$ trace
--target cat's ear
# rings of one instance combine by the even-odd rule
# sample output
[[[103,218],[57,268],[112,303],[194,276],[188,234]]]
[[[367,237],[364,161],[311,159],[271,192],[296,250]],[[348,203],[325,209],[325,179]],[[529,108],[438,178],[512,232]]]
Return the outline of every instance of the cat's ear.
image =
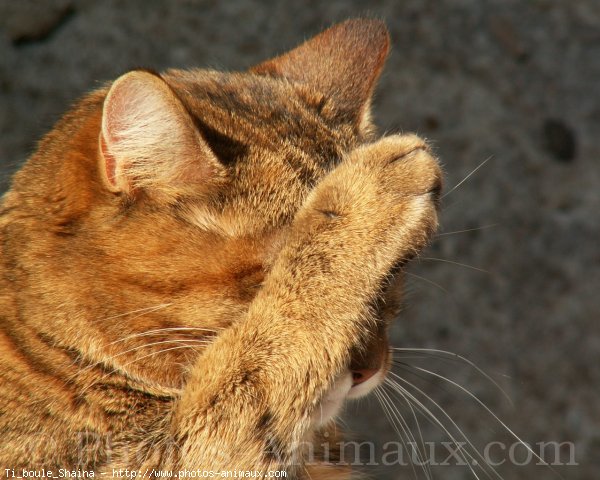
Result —
[[[174,193],[183,188],[193,185],[197,188],[221,175],[221,166],[207,144],[200,136],[189,113],[166,82],[159,75],[138,69],[123,75],[113,83],[104,102],[100,137],[101,169],[106,185],[111,191],[130,193],[139,189],[157,190],[166,193]]]
[[[389,49],[389,34],[383,22],[369,19],[354,19],[336,25],[314,37],[289,52],[264,62],[252,68],[255,73],[287,78],[294,81],[310,85],[333,100],[339,113],[343,118],[359,126],[368,123],[370,102],[374,87],[382,69]]]

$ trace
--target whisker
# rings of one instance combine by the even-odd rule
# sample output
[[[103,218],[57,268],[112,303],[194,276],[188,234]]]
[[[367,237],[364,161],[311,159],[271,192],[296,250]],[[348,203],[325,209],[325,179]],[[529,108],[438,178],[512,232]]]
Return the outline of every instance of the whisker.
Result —
[[[415,438],[411,431],[410,427],[399,410],[386,393],[384,389],[381,392],[382,397],[387,400],[390,411],[394,416],[405,433],[407,439],[410,445],[414,445],[414,450],[417,455],[417,460],[423,468],[426,464],[424,456],[419,448]],[[428,478],[429,478],[427,472],[424,472]]]
[[[441,207],[441,213],[445,213],[449,210],[458,205],[459,205],[464,202],[464,199],[459,197],[459,198],[449,204],[445,204],[442,206]]]
[[[410,401],[414,402],[416,407],[421,415],[432,424],[443,431],[454,443],[454,444],[458,446],[458,444],[452,435],[437,418],[435,415],[424,406],[415,398],[410,398]],[[457,453],[466,465],[468,465],[470,469],[477,479],[479,478],[470,466],[469,462],[467,460],[463,454],[463,450],[457,452]],[[395,389],[395,393],[402,395],[405,395],[400,391],[404,389],[398,385],[392,387]],[[471,459],[473,458],[465,449],[464,453]],[[407,391],[405,392],[410,395]]]
[[[173,305],[173,303],[164,303],[148,307],[146,307],[103,318],[100,318],[98,321],[110,320],[123,317],[130,315],[137,314],[129,320],[133,320],[142,316],[148,313],[152,313],[159,310]],[[104,346],[111,345],[120,341],[127,339],[128,337],[123,338],[125,339],[115,341],[110,343]],[[76,359],[71,363],[73,364],[78,360]],[[78,358],[82,358],[81,353]],[[101,363],[100,361],[95,364]],[[71,378],[74,378],[74,374]]]
[[[492,155],[482,162],[457,184],[450,190],[444,194],[440,197],[440,200],[444,198],[454,191],[458,188],[474,174],[482,167],[491,159],[492,159]]]
[[[113,345],[130,339],[152,335],[160,334],[165,332],[178,331],[197,331],[215,333],[219,330],[223,330],[224,329],[219,327],[213,328],[191,327],[165,327],[167,328],[162,328],[145,331],[132,334],[126,336],[114,341],[107,344],[105,346]]]
[[[512,400],[505,390],[488,374],[473,362],[465,357],[456,353],[440,349],[422,348],[394,347],[390,347],[390,350],[397,352],[405,352],[430,353],[444,355],[448,356],[451,359],[464,362],[475,370],[490,382],[502,393],[511,406],[515,406]],[[445,357],[439,357],[435,355],[431,355],[435,358],[447,358]]]
[[[180,345],[178,346],[169,348],[150,353],[139,358],[133,360],[122,365],[121,368],[122,369],[127,366],[144,359],[152,356],[170,351],[187,348],[195,349],[195,345]],[[86,387],[80,391],[80,396],[84,393],[89,389],[110,375],[117,373],[118,369],[115,368],[111,371],[106,373]]]
[[[394,420],[391,413],[390,404],[392,404],[387,397],[384,397],[382,388],[377,388],[374,392],[390,424],[394,430],[398,435],[401,441],[404,448],[409,451],[408,446],[404,438],[405,432],[403,431],[401,432],[398,426]],[[416,469],[411,456],[411,461],[410,463],[415,479],[418,479]]]
[[[490,224],[478,227],[460,230],[439,233],[435,235],[435,238],[452,235],[457,234],[470,232],[479,231],[491,228],[500,225],[497,223],[493,224]]]
[[[459,446],[459,443],[454,436],[435,415],[431,410],[406,389],[398,383],[388,378],[389,384],[393,388],[399,393],[405,395],[409,398],[426,413],[429,418],[434,421],[437,426],[446,434],[455,445]],[[391,375],[415,389],[429,401],[449,420],[452,425],[466,442],[473,450],[476,455],[482,459],[485,465],[489,466],[487,462],[452,418],[439,404],[423,391],[410,382],[393,372],[390,372]],[[470,454],[467,450],[461,451],[460,456],[476,478],[479,479],[479,477],[473,468],[471,462],[466,459],[464,455],[468,456],[470,460],[475,460],[474,456]],[[489,473],[476,461],[475,465],[480,467],[489,478]],[[499,476],[494,468],[494,473]]]
[[[105,364],[108,362],[126,354],[144,348],[160,344],[171,343],[184,343],[189,342],[195,345],[207,345],[211,343],[210,341],[197,339],[174,339],[163,341],[150,343],[138,346],[108,357],[108,358],[95,362],[83,368],[76,371],[71,377],[72,379],[91,369],[96,367],[101,364]],[[119,368],[114,367],[113,370],[109,373],[112,374],[117,372]],[[102,380],[107,374],[99,379]],[[121,367],[122,368],[129,364],[126,364]],[[185,345],[189,347],[193,345]]]
[[[437,283],[424,277],[418,275],[410,272],[405,271],[404,273],[409,276],[414,277],[434,286],[441,290],[452,297],[451,293],[446,289]]]
[[[405,362],[393,360],[391,364],[395,367],[403,368],[405,372],[410,374],[413,376],[418,378],[424,382],[430,383],[430,379],[423,375],[421,375],[413,370],[411,365]],[[448,394],[452,393],[443,385],[436,385],[439,389]]]
[[[422,468],[427,478],[431,480],[432,476],[430,463],[429,459],[425,461],[426,453],[426,449],[418,420],[416,416],[415,411],[410,401],[403,395],[401,395],[403,399],[410,409],[414,419],[417,425],[420,436],[421,444],[423,451],[417,448],[417,441],[412,433],[408,424],[404,419],[397,408],[389,397],[383,391],[382,393],[388,400],[390,404],[390,409],[398,415],[399,415],[404,426],[403,428],[407,433],[407,437],[412,443],[417,454],[417,460]],[[385,382],[383,386],[389,386]]]
[[[553,468],[538,455],[535,452],[529,445],[525,442],[496,415],[489,407],[474,394],[470,391],[456,382],[444,376],[420,367],[412,367],[416,369],[432,375],[445,381],[460,389],[472,398],[482,407],[508,432],[531,453],[543,464],[551,469],[558,474]]]
[[[195,344],[204,345],[211,343],[210,341],[198,339],[173,339],[171,340],[167,340],[149,343],[137,346],[109,357],[105,360],[111,361],[118,357],[134,351],[153,346],[162,344],[173,343],[181,343],[190,342]]]
[[[122,365],[122,368],[144,359],[150,357],[154,355],[161,354],[170,351],[185,348],[190,348],[195,349],[195,345],[182,345],[174,347],[173,347],[157,351],[158,352],[153,352],[151,353],[135,359]],[[115,370],[113,373],[117,372]]]
[[[141,308],[139,309],[123,313],[107,317],[100,319],[101,320],[109,320],[119,318],[137,313],[141,315],[159,310],[173,305],[173,303],[166,303],[160,304],[154,306]],[[133,317],[136,318],[138,317]]]
[[[478,271],[484,273],[490,273],[489,271],[470,265],[451,260],[438,258],[434,257],[419,257],[420,260],[438,261],[455,265],[467,268]]]
[[[339,416],[334,420],[336,420],[334,423],[335,432],[337,435],[337,423],[339,422],[343,428],[344,427],[347,430],[351,429],[348,423],[343,417]]]

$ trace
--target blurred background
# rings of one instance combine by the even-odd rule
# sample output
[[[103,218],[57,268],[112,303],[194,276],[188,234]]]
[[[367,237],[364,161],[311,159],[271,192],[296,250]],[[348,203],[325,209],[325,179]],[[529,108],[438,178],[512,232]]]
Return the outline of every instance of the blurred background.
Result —
[[[513,448],[514,462],[508,458],[515,439],[467,393],[440,377],[448,377],[475,395],[538,453],[537,442],[562,442],[555,471],[567,479],[598,479],[600,455],[600,141],[600,1],[531,0],[323,1],[285,2],[245,0],[230,1],[0,0],[0,191],[6,190],[11,173],[33,152],[37,141],[81,94],[134,67],[163,68],[202,66],[224,69],[242,69],[293,46],[335,22],[360,15],[382,17],[389,27],[394,46],[377,91],[373,114],[382,132],[415,131],[431,140],[446,170],[446,194],[443,198],[440,235],[409,271],[406,308],[392,331],[396,347],[446,350],[467,357],[491,376],[512,400],[512,405],[492,383],[462,360],[430,352],[399,352],[405,365],[394,371],[423,391],[404,384],[431,409],[458,440],[464,439],[431,400],[439,404],[481,451],[492,442],[501,442],[488,451],[505,479],[560,478],[523,449]],[[367,476],[388,479],[415,478],[411,466],[381,466],[385,443],[401,440],[375,397],[347,407],[346,423],[354,438],[376,440],[376,466],[359,467]],[[434,423],[419,419],[423,442],[434,442],[439,464],[450,454],[441,442],[450,440]],[[430,469],[436,479],[474,478],[468,467],[443,465]],[[387,393],[421,442],[410,407],[387,387]],[[556,464],[553,451],[547,450],[544,460]],[[427,478],[418,467],[417,478]]]

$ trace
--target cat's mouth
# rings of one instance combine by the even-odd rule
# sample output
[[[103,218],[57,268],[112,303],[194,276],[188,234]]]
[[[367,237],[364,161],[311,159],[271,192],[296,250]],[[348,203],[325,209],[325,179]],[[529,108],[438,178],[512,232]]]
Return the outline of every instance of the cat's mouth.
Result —
[[[313,417],[314,423],[319,426],[324,425],[337,416],[340,412],[346,400],[358,399],[367,395],[376,389],[384,380],[388,370],[387,364],[383,363],[377,368],[366,368],[358,370],[347,370],[340,375],[323,398],[317,408]]]
[[[388,370],[382,365],[378,368],[368,368],[357,370],[353,370],[350,372],[352,377],[352,385],[346,397],[350,399],[360,398],[369,394],[378,386],[382,383]]]

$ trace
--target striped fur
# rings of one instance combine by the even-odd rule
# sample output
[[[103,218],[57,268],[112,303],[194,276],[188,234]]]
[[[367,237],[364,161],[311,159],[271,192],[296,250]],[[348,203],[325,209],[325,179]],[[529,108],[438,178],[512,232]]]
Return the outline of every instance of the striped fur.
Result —
[[[81,100],[41,141],[37,151],[16,176],[0,207],[0,416],[0,464],[10,467],[83,468],[109,472],[114,468],[286,470],[297,477],[328,478],[347,476],[347,468],[325,464],[303,465],[303,445],[335,431],[332,423],[316,421],[318,409],[340,376],[351,369],[386,364],[386,328],[397,309],[400,287],[390,274],[424,247],[437,224],[435,206],[441,174],[424,141],[412,135],[376,138],[369,114],[370,98],[389,46],[385,26],[374,20],[356,20],[337,25],[294,50],[240,74],[203,70],[129,73]]]

